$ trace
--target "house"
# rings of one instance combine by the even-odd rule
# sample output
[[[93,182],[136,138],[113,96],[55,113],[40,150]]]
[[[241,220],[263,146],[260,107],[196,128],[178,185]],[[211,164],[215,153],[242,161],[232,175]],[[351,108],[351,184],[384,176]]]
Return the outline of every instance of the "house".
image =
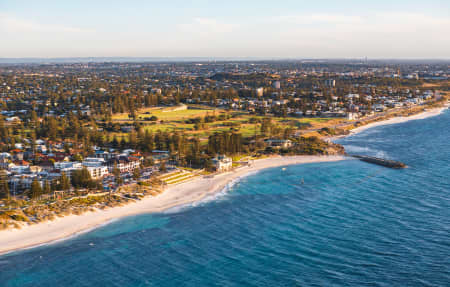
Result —
[[[85,158],[82,164],[89,172],[92,178],[95,179],[101,178],[108,174],[108,168],[105,164],[105,159],[101,158]]]
[[[376,111],[377,112],[383,112],[386,108],[385,106],[380,104],[375,104],[377,105],[373,105],[372,109]]]
[[[16,123],[20,123],[21,121],[21,119],[19,117],[15,116],[6,118],[5,119],[6,122],[15,124]]]
[[[212,162],[215,168],[215,170],[221,172],[230,170],[232,167],[232,159],[224,155],[219,155],[212,159]]]
[[[7,169],[9,168],[11,163],[9,159],[5,157],[1,157],[3,158],[0,158],[0,169]]]
[[[122,132],[127,133],[131,133],[129,132],[134,131],[134,126],[122,126],[121,129]]]
[[[92,179],[97,179],[102,178],[108,174],[109,172],[107,166],[88,166],[86,168],[90,174]]]
[[[97,150],[96,152],[95,150],[95,157],[98,158],[102,158],[106,160],[112,158],[114,155],[114,153],[109,153],[111,152],[101,150]]]
[[[31,185],[33,181],[37,176],[36,175],[24,174],[18,174],[20,175],[15,175],[11,177],[8,181],[10,187],[13,192],[21,191],[26,190],[31,188]],[[40,182],[40,183],[42,187],[42,182]]]
[[[57,169],[61,172],[60,173],[64,172],[67,177],[71,177],[73,171],[82,169],[82,164],[78,162],[69,162],[64,161],[60,162],[55,162],[54,167],[55,165],[55,169]]]
[[[67,162],[71,160],[70,159],[69,155],[68,155],[64,153],[57,153],[55,154],[50,154],[48,155],[48,159],[52,159],[56,162],[65,161]]]
[[[358,113],[350,112],[348,112],[347,115],[347,120],[354,120],[358,119]]]
[[[36,145],[36,149],[38,152],[45,153],[47,152],[47,147],[44,145]]]
[[[256,89],[256,94],[258,97],[262,97],[264,94],[264,88],[262,87],[260,87]]]
[[[37,174],[43,172],[43,168],[40,166],[29,166],[29,169],[30,173]]]
[[[17,174],[21,174],[29,172],[29,165],[27,162],[23,161],[18,161],[16,162],[15,162],[11,165],[9,165],[9,170],[13,173]]]
[[[336,83],[337,82],[333,79],[329,79],[325,80],[325,85],[329,87],[335,87]]]
[[[54,163],[52,161],[48,160],[46,160],[42,161],[39,165],[43,170],[45,170],[49,171],[54,169]]]
[[[121,173],[130,172],[134,171],[134,170],[140,166],[140,162],[139,158],[134,157],[130,156],[129,157],[123,156],[119,156],[119,157],[108,160],[106,164],[108,169],[111,173],[113,172],[114,168],[118,168]]]
[[[288,139],[287,140],[281,139],[266,139],[265,142],[268,146],[275,148],[288,148],[292,146],[292,141]]]
[[[126,149],[122,151],[122,154],[126,156],[129,156],[130,154],[135,152],[135,150],[133,149]]]
[[[152,150],[151,154],[151,158],[154,160],[155,164],[157,164],[161,162],[161,161],[168,160],[170,155],[169,151],[157,150]]]
[[[11,156],[11,154],[6,152],[2,152],[1,154],[0,152],[0,158],[2,159],[6,158],[10,158]]]
[[[348,94],[344,96],[345,99],[350,100],[355,99],[359,99],[359,94]]]

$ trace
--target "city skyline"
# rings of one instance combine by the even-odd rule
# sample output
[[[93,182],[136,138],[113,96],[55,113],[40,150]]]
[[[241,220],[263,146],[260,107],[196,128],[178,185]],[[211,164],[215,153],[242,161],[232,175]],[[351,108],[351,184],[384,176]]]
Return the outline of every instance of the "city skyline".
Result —
[[[306,1],[284,1],[278,4],[268,1],[247,1],[243,4],[233,0],[226,3],[209,3],[205,1],[174,1],[167,3],[132,1],[125,4],[118,1],[82,1],[63,3],[56,1],[3,1],[0,5],[0,31],[6,44],[0,47],[0,58],[22,58],[26,57],[47,58],[70,57],[194,57],[217,58],[361,58],[368,57],[372,59],[403,58],[450,59],[450,39],[444,35],[450,30],[450,4],[445,1],[397,1],[393,3],[383,0],[376,3],[321,1],[314,3]]]

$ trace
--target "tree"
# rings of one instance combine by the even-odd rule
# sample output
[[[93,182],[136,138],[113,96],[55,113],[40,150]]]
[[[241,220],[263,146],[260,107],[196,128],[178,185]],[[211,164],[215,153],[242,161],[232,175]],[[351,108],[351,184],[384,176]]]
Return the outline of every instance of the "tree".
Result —
[[[114,136],[111,144],[112,146],[112,147],[116,148],[119,147],[119,142],[115,134]]]
[[[0,170],[0,198],[4,198],[8,200],[10,199],[10,192],[8,184],[8,180],[6,172],[4,169]]]
[[[41,185],[37,179],[38,178],[34,178],[31,185],[30,194],[32,199],[36,199],[40,197],[42,194],[42,190]]]
[[[64,172],[61,173],[60,184],[60,188],[65,191],[68,191],[70,188],[70,183],[69,179]]]
[[[113,172],[112,172],[115,178],[115,183],[119,185],[123,183],[123,178],[122,180],[121,174],[119,168],[118,169],[116,162],[114,165]]]
[[[93,188],[97,185],[95,183],[91,178],[91,176],[89,172],[86,167],[84,167],[80,170],[76,170],[72,173],[71,180],[72,185],[77,188]]]
[[[144,166],[146,167],[155,165],[154,164],[154,162],[153,157],[149,156],[151,157],[146,158],[144,161]]]
[[[75,154],[72,159],[75,161],[82,161],[83,159],[82,155],[80,154]]]
[[[51,190],[54,191],[59,189],[59,185],[57,180],[52,180],[50,183]]]
[[[214,167],[211,159],[209,158],[208,158],[205,160],[204,167],[207,171],[213,171]]]
[[[137,180],[139,179],[141,175],[140,168],[137,168],[133,170],[133,179]]]
[[[166,172],[167,168],[166,170],[166,166],[165,161],[161,161],[159,170],[162,172]]]
[[[267,135],[265,134],[269,134],[270,136],[270,132],[272,127],[272,122],[270,118],[264,118],[261,125],[261,133]]]
[[[49,181],[45,181],[43,193],[46,194],[50,194],[52,190],[51,191],[51,187]]]

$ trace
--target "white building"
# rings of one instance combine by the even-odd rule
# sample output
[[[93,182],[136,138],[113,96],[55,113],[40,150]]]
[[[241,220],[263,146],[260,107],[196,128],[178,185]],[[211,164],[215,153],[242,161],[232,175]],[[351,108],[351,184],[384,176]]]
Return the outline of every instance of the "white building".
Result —
[[[31,188],[32,181],[38,176],[34,174],[22,174],[20,175],[15,175],[9,178],[8,182],[9,182],[10,187],[13,192],[21,190],[26,190]],[[43,187],[43,183],[44,182],[40,181],[38,182],[42,185],[40,186]]]
[[[91,176],[92,179],[97,179],[102,178],[108,174],[108,168],[105,166],[95,166],[97,167],[91,166],[86,167],[86,168],[89,172]]]
[[[329,87],[335,87],[336,81],[333,79],[328,79],[326,80],[325,81],[325,85]]]
[[[358,113],[350,112],[348,112],[347,115],[347,120],[354,120],[358,119]]]
[[[287,140],[281,139],[268,139],[264,141],[268,144],[268,146],[276,148],[288,148],[292,146],[292,141],[288,139]]]
[[[230,170],[232,167],[232,159],[224,155],[220,155],[212,159],[213,164],[216,170],[217,171],[221,172]]]
[[[130,156],[122,156],[112,159],[111,159],[107,162],[107,166],[110,172],[112,173],[114,169],[115,168],[120,169],[118,170],[122,173],[128,172],[131,172],[140,167],[140,162],[139,158],[134,157]]]
[[[82,163],[82,164],[89,172],[92,178],[95,179],[101,178],[108,174],[108,169],[106,165],[105,159],[101,158],[86,158]]]
[[[343,97],[348,100],[351,99],[349,100],[355,99],[359,99],[359,94],[348,94]]]
[[[264,88],[262,87],[256,89],[256,94],[258,97],[262,97],[264,93]]]
[[[78,170],[82,169],[82,164],[78,162],[55,162],[54,165],[55,169],[56,169],[60,170],[61,174],[63,171],[64,173],[67,177],[71,177],[72,173],[76,170]]]
[[[83,159],[82,165],[86,167],[90,167],[88,166],[94,167],[103,165],[105,162],[106,161],[102,158],[88,158],[90,157]]]

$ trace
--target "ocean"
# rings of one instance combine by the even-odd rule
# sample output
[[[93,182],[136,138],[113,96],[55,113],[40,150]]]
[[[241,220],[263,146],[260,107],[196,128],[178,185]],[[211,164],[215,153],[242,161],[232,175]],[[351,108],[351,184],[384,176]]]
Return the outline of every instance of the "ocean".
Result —
[[[379,156],[405,162],[409,168],[399,170],[391,169],[355,160],[325,163],[318,163],[267,169],[243,178],[226,191],[196,204],[175,208],[163,213],[134,216],[118,220],[82,235],[60,242],[0,256],[0,286],[300,286],[450,286],[450,111],[437,116],[393,125],[379,126],[340,140],[349,153]]]

